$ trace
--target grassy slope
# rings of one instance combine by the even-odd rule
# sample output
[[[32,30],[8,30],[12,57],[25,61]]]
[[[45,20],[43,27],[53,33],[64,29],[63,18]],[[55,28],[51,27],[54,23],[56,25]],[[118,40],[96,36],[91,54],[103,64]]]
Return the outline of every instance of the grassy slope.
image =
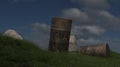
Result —
[[[0,67],[120,67],[120,54],[119,54],[112,52],[111,53],[111,57],[107,58],[98,57],[88,56],[82,56],[78,54],[62,53],[54,53],[46,51],[44,51],[38,48],[31,43],[23,40],[15,40],[11,38],[7,37],[0,36]]]

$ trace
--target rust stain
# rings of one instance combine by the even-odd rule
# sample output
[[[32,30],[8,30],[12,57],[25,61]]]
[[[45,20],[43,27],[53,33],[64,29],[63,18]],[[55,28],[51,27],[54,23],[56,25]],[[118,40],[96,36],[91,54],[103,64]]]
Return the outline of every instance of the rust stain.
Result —
[[[108,44],[100,44],[96,45],[82,46],[80,47],[79,52],[82,54],[92,55],[95,56],[93,55],[103,56],[107,57],[110,56],[110,50]]]
[[[49,47],[50,52],[51,51],[60,52],[64,51],[68,51],[69,41],[71,28],[72,20],[60,18],[54,18],[56,17],[52,18],[52,23],[50,36]]]

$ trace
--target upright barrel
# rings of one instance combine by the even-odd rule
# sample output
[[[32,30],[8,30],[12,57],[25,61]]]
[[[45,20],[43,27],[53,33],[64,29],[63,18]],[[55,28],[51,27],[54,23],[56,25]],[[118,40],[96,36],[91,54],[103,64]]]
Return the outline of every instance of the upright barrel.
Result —
[[[53,17],[52,20],[51,30],[50,35],[49,48],[50,51],[59,52],[63,52],[66,51],[64,52],[68,51],[69,43],[70,34],[71,30],[72,20],[68,19],[60,18]]]

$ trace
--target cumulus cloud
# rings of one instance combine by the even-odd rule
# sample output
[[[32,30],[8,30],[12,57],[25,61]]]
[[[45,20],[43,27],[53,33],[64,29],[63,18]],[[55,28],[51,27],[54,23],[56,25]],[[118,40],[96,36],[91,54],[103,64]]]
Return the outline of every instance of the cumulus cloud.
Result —
[[[103,10],[98,10],[90,9],[86,9],[85,11],[90,17],[91,15],[91,20],[93,21],[95,25],[99,25],[103,27],[108,29],[112,29],[116,30],[116,29],[120,28],[120,18],[114,15],[107,11]]]
[[[83,45],[87,45],[90,44],[88,45],[94,44],[101,43],[101,41],[96,39],[90,38],[86,39],[82,38],[78,40],[80,41],[79,42]]]
[[[115,30],[119,28],[120,28],[120,23],[119,25],[120,21],[120,18],[119,18],[115,16],[109,12],[104,10],[91,9],[87,9],[87,8],[83,10],[85,11],[82,11],[78,8],[67,8],[69,9],[62,10],[62,14],[61,14],[63,18],[66,18],[74,20],[73,21],[73,25],[77,25],[75,24],[83,26],[81,25],[96,25],[104,28],[111,29],[111,28]]]
[[[108,12],[109,11],[102,11],[98,12],[99,15],[102,20],[107,23],[107,25],[114,27],[118,27],[118,24],[120,27],[120,18],[116,17]]]
[[[50,26],[44,23],[37,22],[33,24],[32,23],[33,29],[33,30],[37,30],[37,31],[41,30],[47,32],[49,31],[50,27]]]
[[[44,23],[37,22],[33,24],[32,25],[32,32],[30,34],[31,38],[32,36],[32,41],[37,44],[40,48],[44,49],[48,49],[49,42],[49,38],[50,30],[49,32],[50,27],[51,26]]]
[[[98,25],[102,27],[110,30],[110,29],[114,30],[118,30],[120,27],[120,18],[114,15],[108,11],[103,9],[101,9],[101,8],[105,8],[110,5],[109,1],[107,0],[71,0],[71,2],[76,2],[85,6],[87,7],[83,7],[82,10],[78,8],[71,8],[63,10],[62,11],[62,16],[66,18],[69,18],[73,20],[80,25]],[[94,9],[95,6],[97,9]],[[102,7],[100,8],[98,7]]]
[[[99,35],[103,34],[105,31],[106,30],[98,26],[82,26],[81,29],[87,31],[87,32],[92,34]]]
[[[80,34],[83,35],[86,33],[93,34],[98,36],[104,33],[105,31],[106,30],[98,26],[73,26],[72,31],[72,33],[76,33],[80,35]]]
[[[71,2],[76,2],[83,5],[88,8],[103,9],[109,8],[110,4],[109,6],[108,0],[71,0]]]
[[[70,9],[66,9],[62,11],[62,17],[74,20],[79,22],[84,23],[88,21],[89,21],[89,19],[88,15],[84,12],[77,8],[68,8]]]

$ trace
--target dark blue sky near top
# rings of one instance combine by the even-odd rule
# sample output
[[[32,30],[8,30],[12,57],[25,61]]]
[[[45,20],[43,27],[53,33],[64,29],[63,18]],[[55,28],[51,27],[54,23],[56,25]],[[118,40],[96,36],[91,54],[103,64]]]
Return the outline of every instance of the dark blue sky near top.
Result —
[[[88,6],[82,5],[85,3],[80,3],[77,1],[84,1],[82,0],[0,0],[0,32],[2,32],[8,29],[13,29],[20,33],[25,39],[30,40],[38,44],[41,43],[45,42],[45,40],[47,39],[48,42],[49,34],[50,33],[45,33],[45,31],[49,32],[50,29],[49,28],[51,24],[51,18],[54,17],[61,17],[63,13],[64,12],[68,10],[69,15],[68,14],[64,14],[66,15],[71,16],[72,12],[72,10],[70,15],[69,11],[71,11],[68,9],[72,8],[76,8],[75,9],[71,9],[79,13],[81,14],[79,15],[84,15],[89,14],[87,15],[91,18],[89,19],[93,21],[91,22],[95,22],[95,24],[93,23],[93,24],[91,23],[91,25],[97,25],[95,27],[91,27],[93,28],[97,28],[102,31],[95,31],[97,30],[95,29],[94,31],[90,29],[88,29],[89,31],[87,32],[91,34],[88,35],[89,36],[84,38],[88,38],[84,40],[85,42],[89,41],[88,43],[90,42],[98,39],[99,42],[109,42],[110,40],[110,45],[112,49],[113,50],[119,52],[120,52],[120,50],[118,49],[120,42],[120,31],[119,27],[120,23],[120,3],[119,5],[120,1],[118,0],[104,0],[107,1],[109,4],[109,8],[104,8],[103,10],[103,7],[99,9],[100,8],[96,9],[92,8],[91,9],[91,5],[92,4],[87,3],[90,7]],[[87,10],[91,10],[93,13],[94,14],[94,10],[95,12],[96,10],[100,12],[103,11],[105,12],[105,15],[103,16],[95,14],[95,15],[91,15],[92,13],[88,14],[89,13],[85,12]],[[90,25],[90,24],[86,24],[86,26],[82,25],[81,21],[81,19],[79,24],[78,21],[74,21],[74,18],[73,19],[73,28],[78,25],[75,24],[78,23],[79,26],[84,26],[85,30],[88,25]],[[117,23],[112,22],[104,24],[105,23],[98,23],[101,22],[109,22],[109,20],[112,21],[108,18],[113,18]],[[101,35],[99,36],[93,35],[95,34],[101,32],[105,32]],[[81,35],[77,34],[78,36],[78,38],[82,37]],[[42,47],[46,47],[46,45],[39,45]],[[115,25],[118,25],[118,29],[117,26],[115,27]],[[102,28],[104,29],[99,29],[99,27]],[[85,16],[80,16],[82,18]],[[76,1],[77,2],[72,2],[72,1]],[[79,41],[78,39],[78,43],[79,45]],[[47,44],[49,43],[45,43],[43,44]],[[89,1],[87,0],[86,0],[86,2]],[[77,18],[77,20],[79,19],[80,18]],[[72,14],[77,14],[75,13],[74,13]],[[80,30],[76,31],[79,32],[79,31]],[[77,16],[72,16],[75,17]],[[88,20],[87,23],[89,22]],[[92,36],[91,33],[92,31]],[[115,44],[117,45],[112,45]],[[117,47],[112,47],[115,46]],[[114,26],[112,26],[113,24]],[[45,39],[43,38],[47,38]],[[111,17],[108,17],[109,16]],[[97,23],[99,24],[96,24]],[[115,29],[112,29],[113,28]]]
[[[44,0],[28,1],[24,1],[20,0],[16,1],[10,0],[0,0],[0,23],[2,23],[1,26],[5,29],[10,28],[8,27],[13,28],[14,28],[18,27],[23,26],[34,23],[35,22],[47,22],[45,23],[50,24],[51,22],[51,17],[56,16],[58,16],[60,14],[61,10],[67,8],[71,7],[73,6],[69,3],[66,2],[68,1],[62,0]]]

